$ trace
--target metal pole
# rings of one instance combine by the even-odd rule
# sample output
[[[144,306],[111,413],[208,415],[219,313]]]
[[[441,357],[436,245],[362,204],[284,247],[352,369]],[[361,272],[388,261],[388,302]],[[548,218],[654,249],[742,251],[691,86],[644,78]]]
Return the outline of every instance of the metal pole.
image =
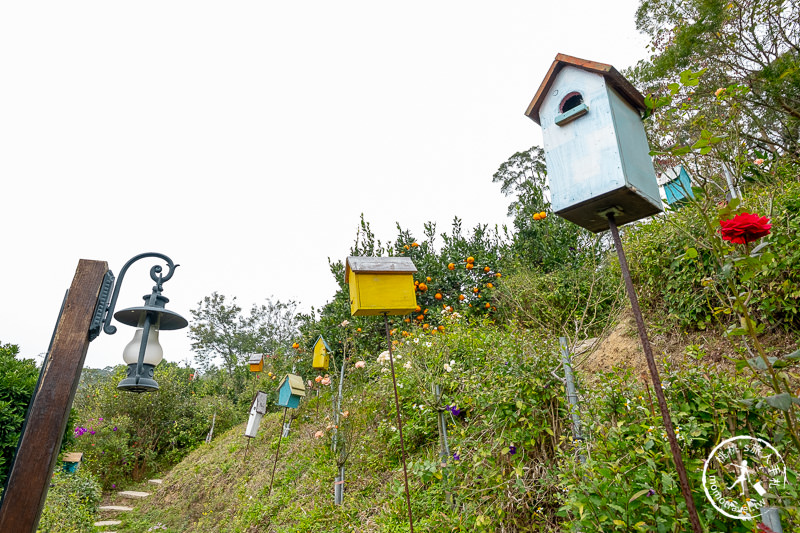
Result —
[[[672,423],[656,365],[643,320],[642,314],[631,278],[629,269],[613,213],[607,215],[612,236],[614,241],[627,291],[645,356],[662,418],[664,424],[673,458],[678,475],[682,494],[686,503],[690,521],[694,533],[702,533],[702,529],[689,485],[688,478]]]
[[[274,480],[274,476],[277,464],[280,446],[281,441],[283,436],[281,432],[276,450],[272,474],[269,488],[268,493],[268,497],[270,496]],[[285,407],[283,417],[282,426],[285,422],[288,409],[289,408]]]
[[[402,461],[406,496],[409,519],[410,533],[414,533],[413,520],[410,499],[404,444],[402,423],[399,404],[399,396],[397,390],[396,378],[395,374],[392,350],[392,345],[387,313],[383,313],[385,324],[385,328],[387,340],[394,393],[397,419],[401,448],[401,457]]]
[[[445,469],[450,458],[450,453],[447,435],[447,426],[445,416],[440,404],[442,393],[441,386],[437,384],[434,386],[435,398],[435,404],[437,407],[437,417],[440,437],[441,451],[440,450],[441,466],[443,469],[443,476],[442,480],[445,487],[445,498],[447,503],[451,505],[453,504],[452,494],[447,489],[447,473]]]
[[[570,408],[571,417],[573,422],[573,437],[574,441],[583,441],[577,394],[574,383],[573,374],[571,366],[570,354],[565,337],[560,337],[559,341],[561,349],[562,361],[564,368],[567,397]],[[579,454],[579,460],[584,464],[586,459],[583,454]]]
[[[775,507],[761,507],[761,513],[762,523],[770,529],[774,533],[783,533],[782,523],[781,525],[779,510]]]

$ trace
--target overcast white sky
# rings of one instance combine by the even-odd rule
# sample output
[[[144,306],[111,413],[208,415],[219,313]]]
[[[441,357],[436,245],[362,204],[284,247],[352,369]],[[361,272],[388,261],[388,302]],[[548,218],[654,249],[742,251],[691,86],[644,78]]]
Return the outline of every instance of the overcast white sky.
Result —
[[[47,349],[63,295],[81,258],[105,260],[116,274],[130,257],[145,251],[163,252],[182,265],[164,287],[170,308],[190,318],[189,310],[213,290],[237,298],[244,308],[267,297],[298,301],[302,310],[328,302],[336,288],[326,258],[343,259],[352,244],[362,211],[380,240],[394,240],[396,221],[421,235],[423,222],[433,219],[444,232],[457,214],[468,228],[478,223],[505,224],[508,201],[490,177],[511,154],[541,142],[540,127],[522,115],[557,52],[626,67],[646,56],[645,41],[633,28],[637,0],[549,2],[408,1],[400,3],[369,1],[170,1],[104,2],[5,2],[0,5],[0,275],[4,300],[0,310],[0,342],[20,344],[23,357],[37,357]],[[122,326],[115,336],[103,335],[91,345],[85,365],[95,367],[118,364],[133,330]],[[137,306],[152,285],[147,273],[153,263],[142,261],[126,275],[118,308]],[[184,330],[161,335],[167,361],[191,360],[190,346]]]

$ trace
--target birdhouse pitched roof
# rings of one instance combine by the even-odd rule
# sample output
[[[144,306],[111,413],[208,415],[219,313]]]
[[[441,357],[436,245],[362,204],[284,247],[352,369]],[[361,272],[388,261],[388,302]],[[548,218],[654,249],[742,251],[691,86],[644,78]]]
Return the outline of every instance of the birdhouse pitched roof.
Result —
[[[248,363],[252,365],[256,365],[260,363],[261,362],[263,358],[263,354],[257,354],[253,353],[255,354],[250,354],[249,357]]]
[[[314,344],[314,349],[321,341],[326,351],[330,352],[331,350],[327,342],[324,338],[320,335]]]
[[[351,256],[346,259],[345,279],[345,283],[349,283],[349,275],[351,271],[355,273],[407,273],[412,274],[418,271],[409,257],[365,257]]]
[[[305,396],[305,384],[300,376],[295,375],[291,374],[287,374],[283,379],[279,385],[279,389],[283,388],[288,379],[288,384],[290,388],[290,393],[293,395],[303,397]]]
[[[64,462],[77,463],[82,461],[83,453],[81,452],[70,452],[65,454],[63,460]]]
[[[623,99],[640,112],[646,111],[646,107],[643,95],[611,65],[582,59],[559,53],[557,55],[525,113],[530,118],[540,126],[539,110],[558,74],[564,67],[571,66],[604,76],[608,85],[615,89]]]

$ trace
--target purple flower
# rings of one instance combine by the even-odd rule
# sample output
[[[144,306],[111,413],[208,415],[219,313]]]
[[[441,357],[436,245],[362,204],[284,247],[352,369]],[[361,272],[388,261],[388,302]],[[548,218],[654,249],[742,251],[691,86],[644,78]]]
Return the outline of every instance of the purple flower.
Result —
[[[116,488],[116,484],[112,484],[112,488]]]
[[[117,429],[116,425],[113,429],[113,431],[117,431],[118,427]]]
[[[509,446],[509,453],[510,455],[514,455],[516,452],[516,446],[512,444],[512,445]]]
[[[652,488],[648,491],[647,496],[651,496],[655,495],[655,493],[654,488],[653,490]]]
[[[93,430],[91,430],[90,433],[91,435],[95,435],[96,432]]]
[[[453,459],[456,461],[460,461],[460,455],[457,453],[453,453]]]
[[[459,409],[454,405],[451,406],[449,405],[444,408],[449,411],[450,411],[453,417],[458,417],[462,415],[463,411]]]
[[[103,420],[103,419],[101,416],[98,420],[102,422]]]

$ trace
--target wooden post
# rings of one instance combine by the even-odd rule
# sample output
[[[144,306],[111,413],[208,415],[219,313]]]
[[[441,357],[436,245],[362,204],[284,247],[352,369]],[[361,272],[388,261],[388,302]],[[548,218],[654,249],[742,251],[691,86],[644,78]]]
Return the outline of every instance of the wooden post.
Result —
[[[28,412],[24,432],[21,436],[17,453],[11,468],[6,488],[0,507],[0,532],[35,533],[58,455],[89,344],[88,332],[104,275],[109,270],[106,262],[81,259],[79,263],[65,302],[62,314],[56,328],[51,349],[41,373],[40,383]]]

